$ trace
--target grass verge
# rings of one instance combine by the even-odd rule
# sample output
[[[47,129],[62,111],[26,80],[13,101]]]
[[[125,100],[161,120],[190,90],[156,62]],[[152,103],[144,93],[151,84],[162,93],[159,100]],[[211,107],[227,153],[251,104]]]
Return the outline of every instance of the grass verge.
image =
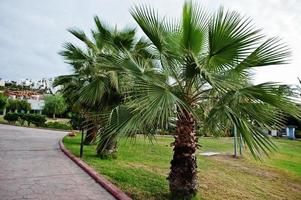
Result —
[[[232,138],[200,138],[200,143],[202,146],[199,152],[208,151],[216,151],[226,153],[224,155],[209,157],[198,156],[200,199],[300,199],[301,195],[301,142],[281,139],[275,139],[275,142],[279,148],[279,151],[261,161],[256,161],[246,152],[243,158],[236,159],[229,155],[232,153]],[[128,194],[134,199],[168,199],[168,183],[166,179],[169,171],[169,163],[172,156],[172,149],[169,144],[174,140],[168,137],[157,137],[156,141],[150,144],[149,140],[138,136],[135,140],[120,139],[118,147],[118,159],[102,160],[95,155],[95,145],[85,146],[83,160]],[[73,138],[65,137],[63,141],[66,147],[77,156],[79,155],[80,134]]]

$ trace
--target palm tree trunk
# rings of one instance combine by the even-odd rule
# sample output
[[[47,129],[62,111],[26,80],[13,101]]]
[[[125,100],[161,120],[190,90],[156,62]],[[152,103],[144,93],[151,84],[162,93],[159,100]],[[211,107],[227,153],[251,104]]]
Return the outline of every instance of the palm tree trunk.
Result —
[[[117,136],[116,134],[108,137],[104,135],[102,137],[100,140],[102,140],[98,143],[97,150],[97,155],[98,155],[103,159],[111,158],[115,158],[116,157],[117,147]]]
[[[188,199],[196,195],[198,186],[196,154],[197,144],[197,140],[195,132],[195,121],[192,115],[188,112],[184,110],[179,116],[176,125],[177,126],[176,131],[174,146],[174,153],[173,158],[171,162],[171,170],[168,178],[170,190],[173,198],[176,199]]]
[[[97,133],[98,129],[95,125],[95,127],[93,127],[87,130],[87,131],[84,141],[84,145],[88,145],[92,144],[95,140]]]

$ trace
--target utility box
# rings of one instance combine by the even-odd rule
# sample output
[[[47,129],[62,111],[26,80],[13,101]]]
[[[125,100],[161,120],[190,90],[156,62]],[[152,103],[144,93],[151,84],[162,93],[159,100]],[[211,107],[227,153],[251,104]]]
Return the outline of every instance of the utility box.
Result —
[[[271,130],[271,136],[276,137],[277,135],[277,130]]]
[[[288,140],[289,139],[295,139],[295,127],[287,127],[286,130]]]

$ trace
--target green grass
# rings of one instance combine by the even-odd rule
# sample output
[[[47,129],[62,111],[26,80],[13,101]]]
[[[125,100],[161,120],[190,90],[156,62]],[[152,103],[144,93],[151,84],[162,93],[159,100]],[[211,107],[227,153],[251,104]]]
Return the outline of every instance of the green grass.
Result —
[[[233,152],[232,138],[200,138],[201,147],[199,152],[206,151],[216,151],[226,153],[226,155],[210,157],[198,156],[199,176],[199,195],[201,199],[300,199],[301,195],[301,141],[290,141],[281,139],[275,140],[279,150],[268,159],[266,158],[261,161],[256,161],[251,157],[249,153],[245,153],[244,158],[236,159],[229,155]],[[158,137],[156,141],[150,144],[149,140],[139,136],[137,139],[121,139],[119,143],[118,154],[118,159],[102,160],[95,155],[95,146],[85,146],[83,160],[127,193],[134,199],[168,199],[168,183],[166,179],[168,174],[170,165],[169,163],[172,156],[172,148],[170,145],[174,138],[166,137]],[[80,138],[79,135],[73,138],[65,137],[64,142],[65,146],[78,156]]]
[[[0,124],[8,124],[6,120],[5,121],[3,117],[5,116],[1,115],[0,115]]]
[[[67,125],[71,124],[69,123],[70,119],[68,118],[55,118],[55,119],[47,117],[46,120],[47,118],[47,122],[57,122],[65,124],[69,124]]]

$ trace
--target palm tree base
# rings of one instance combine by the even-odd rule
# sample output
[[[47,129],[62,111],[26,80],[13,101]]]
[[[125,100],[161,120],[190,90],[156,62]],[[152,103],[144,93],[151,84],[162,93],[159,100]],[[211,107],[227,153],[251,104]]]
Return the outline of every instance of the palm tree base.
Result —
[[[111,151],[109,151],[98,153],[96,154],[102,159],[117,159],[117,151],[115,150]]]
[[[117,158],[117,135],[113,135],[113,136],[107,138],[105,137],[98,143],[97,150],[97,155],[102,159],[109,159],[113,158],[113,159]]]
[[[88,130],[87,131],[83,144],[86,145],[90,145],[95,141],[97,134],[98,129],[97,128],[93,128]]]
[[[173,158],[171,162],[171,170],[168,178],[169,182],[170,191],[173,199],[192,199],[197,193],[198,186],[197,169],[196,155],[195,154],[197,146],[197,139],[195,135],[195,122],[191,114],[186,112],[180,116],[177,122],[177,126],[175,139],[174,146],[174,153]]]

